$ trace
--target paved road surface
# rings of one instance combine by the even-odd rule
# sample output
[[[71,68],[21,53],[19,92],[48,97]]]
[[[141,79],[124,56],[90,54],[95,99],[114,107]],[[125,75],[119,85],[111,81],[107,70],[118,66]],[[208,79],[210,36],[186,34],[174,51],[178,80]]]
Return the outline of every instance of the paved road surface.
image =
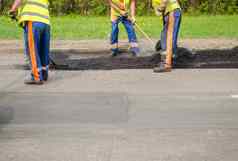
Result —
[[[236,161],[238,157],[238,97],[238,70],[234,69],[224,70],[177,70],[168,74],[154,74],[149,70],[136,70],[69,72],[62,71],[52,72],[50,82],[41,87],[26,86],[21,83],[26,72],[18,70],[0,70],[1,75],[0,94],[0,161],[44,161],[96,161],[100,160],[121,161],[191,161]]]
[[[0,161],[238,161],[238,69],[182,70],[176,70],[171,73],[163,74],[155,74],[150,70],[124,70],[102,71],[54,71],[50,73],[50,79],[48,83],[41,87],[25,86],[22,81],[26,75],[26,71],[4,68],[21,60],[21,56],[9,58],[5,55],[1,55],[0,74]]]

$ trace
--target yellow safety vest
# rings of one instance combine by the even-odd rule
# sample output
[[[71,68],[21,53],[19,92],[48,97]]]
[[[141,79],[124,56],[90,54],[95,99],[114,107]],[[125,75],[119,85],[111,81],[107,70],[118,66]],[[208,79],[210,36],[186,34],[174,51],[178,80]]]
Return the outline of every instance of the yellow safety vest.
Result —
[[[181,8],[177,0],[168,0],[167,6],[166,7],[165,14],[166,14],[175,10],[176,9],[181,9]],[[160,6],[163,0],[153,0],[153,6],[156,10],[158,6]]]
[[[40,22],[50,25],[50,21],[49,10],[48,8],[49,4],[48,0],[25,0],[21,9],[20,8],[19,17],[19,23],[22,24],[27,21]]]
[[[112,0],[112,2],[122,10],[127,11],[129,11],[130,5],[130,0]],[[120,12],[111,7],[111,17],[114,18],[115,16],[115,18],[119,16],[120,16]]]

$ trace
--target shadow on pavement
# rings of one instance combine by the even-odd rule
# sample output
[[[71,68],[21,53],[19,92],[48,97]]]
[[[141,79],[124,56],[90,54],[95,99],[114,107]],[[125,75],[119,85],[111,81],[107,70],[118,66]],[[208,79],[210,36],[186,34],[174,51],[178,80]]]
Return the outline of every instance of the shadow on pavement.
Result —
[[[12,121],[14,117],[14,112],[13,108],[5,106],[1,106],[0,104],[0,131],[1,133],[1,129]]]

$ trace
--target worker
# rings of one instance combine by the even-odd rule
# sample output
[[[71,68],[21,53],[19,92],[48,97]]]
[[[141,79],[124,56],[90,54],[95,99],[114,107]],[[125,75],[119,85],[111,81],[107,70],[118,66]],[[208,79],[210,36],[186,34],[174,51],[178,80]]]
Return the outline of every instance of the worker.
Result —
[[[162,17],[163,23],[163,29],[161,33],[161,46],[162,50],[161,53],[162,57],[162,61],[158,64],[158,66],[154,68],[154,72],[170,72],[175,64],[176,62],[176,56],[177,44],[178,36],[180,28],[181,20],[181,8],[179,3],[178,0],[153,0],[153,6],[157,15]]]
[[[25,47],[25,54],[29,60],[31,69],[31,73],[30,77],[25,80],[24,83],[30,85],[41,85],[48,80],[49,59],[50,41],[50,24],[49,7],[48,9],[49,4],[48,0],[15,0],[9,12],[9,14],[14,18],[17,14],[19,25],[23,27],[24,31]]]
[[[137,56],[138,55],[140,51],[138,46],[136,33],[133,25],[135,24],[136,20],[135,16],[136,12],[136,0],[109,0],[109,2],[111,9],[111,22],[112,26],[111,39],[111,48],[112,56],[117,56],[119,53],[118,42],[118,38],[119,28],[118,26],[120,22],[123,23],[124,26],[127,32],[130,45],[130,47],[129,51],[135,56]]]

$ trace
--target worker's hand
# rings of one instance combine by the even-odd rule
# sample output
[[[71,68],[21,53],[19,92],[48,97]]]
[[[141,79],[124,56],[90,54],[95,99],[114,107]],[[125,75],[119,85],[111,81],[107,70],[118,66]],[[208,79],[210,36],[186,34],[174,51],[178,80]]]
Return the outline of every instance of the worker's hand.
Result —
[[[133,16],[128,18],[130,22],[134,25],[136,22],[136,18]]]
[[[165,11],[165,8],[160,6],[155,9],[155,14],[160,17],[161,16],[163,16]]]
[[[17,20],[17,12],[14,10],[10,10],[8,13],[9,17],[13,20]]]
[[[162,15],[163,17],[163,12],[159,10],[156,10],[155,12],[157,16],[161,17]]]
[[[128,12],[127,12],[123,10],[121,10],[120,13],[120,15],[124,17],[128,17]]]
[[[166,9],[166,3],[163,3],[157,7],[156,10],[156,15],[161,16],[162,16]]]

